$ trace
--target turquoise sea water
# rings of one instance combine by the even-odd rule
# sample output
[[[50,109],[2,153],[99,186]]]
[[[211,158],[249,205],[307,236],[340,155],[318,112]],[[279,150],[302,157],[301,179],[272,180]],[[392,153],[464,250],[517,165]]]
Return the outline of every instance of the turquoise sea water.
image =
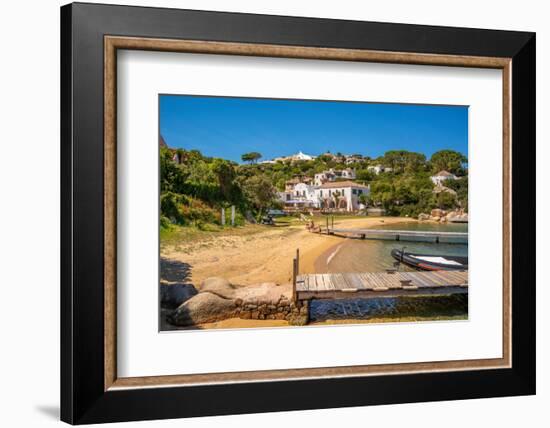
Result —
[[[315,265],[315,272],[320,273],[345,272],[371,272],[382,271],[393,266],[394,259],[390,256],[393,248],[401,249],[405,248],[407,252],[442,255],[453,255],[468,256],[468,243],[456,243],[448,242],[434,243],[433,239],[427,239],[422,242],[403,240],[397,241],[388,239],[382,240],[367,239],[363,240],[342,238],[342,242],[334,246],[321,257]],[[383,225],[375,227],[380,229],[453,232],[468,232],[468,224],[405,223],[401,224]],[[401,264],[400,270],[410,270]]]
[[[364,319],[380,317],[430,317],[451,318],[455,316],[467,316],[468,310],[468,296],[439,296],[420,298],[396,298],[333,300],[312,300],[310,310],[311,321],[324,321],[330,319]],[[468,256],[468,243],[434,243],[432,239],[425,242],[414,242],[410,241],[343,239],[341,243],[337,244],[330,249],[316,262],[315,269],[316,273],[361,272],[371,272],[382,271],[393,266],[395,261],[391,256],[391,250],[396,248],[411,252],[428,254]],[[468,224],[403,223],[402,224],[382,225],[375,227],[380,229],[455,232],[468,232]],[[398,270],[413,270],[401,263]]]

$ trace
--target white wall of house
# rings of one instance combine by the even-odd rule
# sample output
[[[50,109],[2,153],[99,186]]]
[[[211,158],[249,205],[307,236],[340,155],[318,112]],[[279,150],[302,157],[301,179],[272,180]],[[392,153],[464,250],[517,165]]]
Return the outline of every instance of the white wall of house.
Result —
[[[317,208],[321,205],[317,195],[315,186],[308,185],[304,183],[297,183],[291,191],[280,192],[279,196],[281,200],[285,205],[294,206],[308,206]]]
[[[331,203],[335,203],[335,194],[339,193],[339,204],[341,204],[340,200],[345,200],[345,211],[355,211],[361,209],[359,201],[360,194],[364,194],[368,195],[370,193],[370,189],[360,186],[344,186],[342,187],[334,187],[324,188],[322,187],[315,189],[317,195],[317,199],[324,202],[327,201]],[[339,206],[335,206],[332,208],[342,208]]]
[[[341,170],[336,170],[332,169],[318,173],[314,175],[314,186],[320,186],[326,182],[332,182],[339,178],[350,179],[352,180],[356,178],[356,173],[354,169],[348,168]]]
[[[317,202],[315,190],[315,186],[308,185],[304,183],[298,183],[294,188],[294,189],[293,193],[295,198],[303,198],[309,200],[313,202]]]
[[[373,166],[369,166],[368,165],[367,170],[376,173],[374,174],[378,174],[383,171],[383,167],[380,165],[377,165]]]
[[[452,180],[456,180],[458,178],[453,174],[449,175],[438,175],[432,176],[430,177],[435,186],[443,185],[443,182],[448,179]]]

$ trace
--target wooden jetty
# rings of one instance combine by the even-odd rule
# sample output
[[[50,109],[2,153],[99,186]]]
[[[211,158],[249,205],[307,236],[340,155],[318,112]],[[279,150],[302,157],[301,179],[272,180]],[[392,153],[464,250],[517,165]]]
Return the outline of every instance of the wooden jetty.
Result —
[[[348,228],[327,228],[326,232],[333,235],[338,234],[356,237],[362,239],[392,239],[397,241],[404,240],[424,240],[433,239],[434,243],[445,242],[449,242],[449,240],[457,240],[467,242],[468,238],[468,232],[452,232],[430,231],[395,230],[389,229],[370,229]]]
[[[293,260],[293,277],[292,298],[296,302],[314,299],[342,299],[395,297],[399,296],[463,294],[468,292],[468,271],[421,271],[407,272],[390,269],[380,272],[327,273],[299,274],[299,249],[296,249],[296,256]]]
[[[296,256],[293,261],[292,299],[299,311],[299,316],[303,318],[298,325],[303,325],[309,321],[309,301],[313,299],[362,299],[413,296],[464,294],[468,293],[468,271],[428,271],[402,272],[392,269],[381,272],[327,273],[311,274],[299,274],[299,250],[296,250]]]
[[[334,226],[334,215],[329,219],[328,215],[326,218],[326,225],[316,225],[312,222],[307,225],[308,231],[330,235],[340,235],[344,237],[350,237],[362,239],[376,239],[414,241],[424,241],[431,240],[436,243],[444,242],[447,243],[467,243],[468,239],[468,232],[454,232],[432,231],[408,230],[379,229],[363,228],[340,228]]]
[[[454,294],[463,294],[468,292],[468,271],[397,272],[336,273],[318,274],[307,274],[297,275],[295,282],[295,297],[298,301],[314,299],[340,299],[373,298],[439,294],[443,295]]]

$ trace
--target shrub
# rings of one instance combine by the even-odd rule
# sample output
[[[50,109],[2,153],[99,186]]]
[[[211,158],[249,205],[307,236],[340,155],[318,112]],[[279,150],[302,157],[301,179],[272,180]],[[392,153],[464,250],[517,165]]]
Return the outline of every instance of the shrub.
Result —
[[[199,227],[204,223],[220,223],[220,215],[217,211],[210,207],[202,201],[197,199],[190,198],[188,204],[180,206],[180,212],[184,219],[184,223],[193,223]]]
[[[437,202],[438,208],[443,209],[450,209],[455,207],[456,205],[456,197],[452,194],[448,192],[440,192],[437,198]]]
[[[161,218],[164,217],[173,223],[183,224],[185,220],[182,214],[181,209],[182,204],[187,203],[187,198],[183,195],[178,194],[171,192],[168,192],[161,194],[160,203]]]

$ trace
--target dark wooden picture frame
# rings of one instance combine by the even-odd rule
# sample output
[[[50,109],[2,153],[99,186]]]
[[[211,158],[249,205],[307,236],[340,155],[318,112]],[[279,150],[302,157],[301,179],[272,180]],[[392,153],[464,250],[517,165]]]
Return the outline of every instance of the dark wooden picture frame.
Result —
[[[61,8],[61,191],[61,252],[61,403],[61,419],[73,424],[290,410],[531,394],[535,393],[535,35],[531,33],[210,12],[84,4],[71,4]],[[396,63],[496,68],[503,71],[503,198],[504,202],[503,303],[503,355],[502,359],[370,366],[334,367],[291,370],[134,378],[116,378],[116,50],[127,49]]]

